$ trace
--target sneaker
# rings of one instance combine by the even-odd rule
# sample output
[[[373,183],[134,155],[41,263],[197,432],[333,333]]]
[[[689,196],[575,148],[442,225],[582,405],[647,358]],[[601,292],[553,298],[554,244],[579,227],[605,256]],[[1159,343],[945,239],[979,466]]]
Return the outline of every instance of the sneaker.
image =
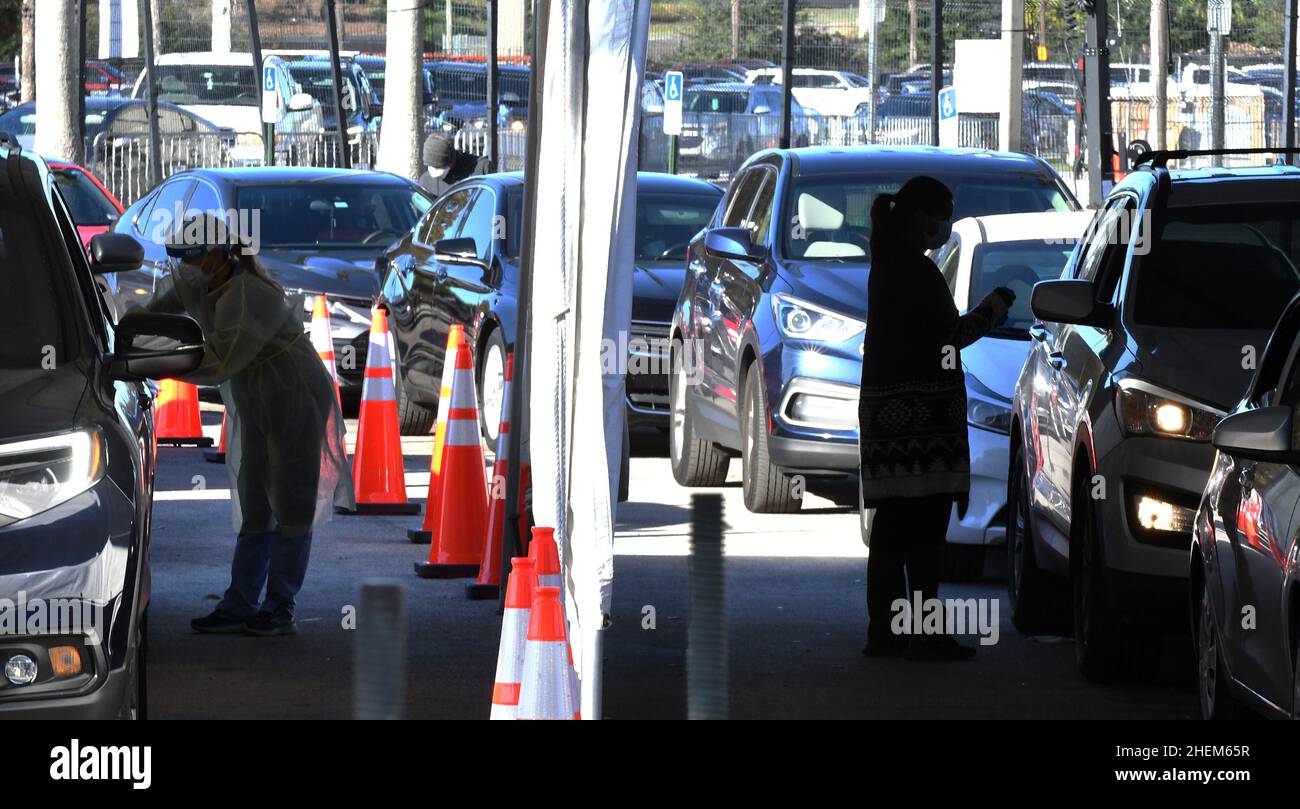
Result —
[[[218,609],[208,615],[191,621],[191,626],[193,630],[200,633],[209,634],[238,633],[244,628],[245,620]]]
[[[913,637],[908,643],[903,655],[904,659],[915,661],[963,661],[973,659],[976,655],[976,648],[961,645],[950,635],[942,635]]]
[[[245,623],[242,628],[245,634],[265,637],[270,636],[296,634],[296,620],[290,615],[261,611],[253,618]]]

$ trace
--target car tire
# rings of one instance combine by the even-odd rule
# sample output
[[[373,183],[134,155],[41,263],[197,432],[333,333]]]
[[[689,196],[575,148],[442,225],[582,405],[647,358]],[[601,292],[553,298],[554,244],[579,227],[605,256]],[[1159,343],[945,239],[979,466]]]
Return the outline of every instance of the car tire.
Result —
[[[685,395],[689,384],[681,344],[674,342],[671,353],[672,369],[670,380],[670,402],[669,435],[670,463],[674,478],[679,485],[691,487],[713,487],[723,485],[726,481],[731,459],[729,455],[714,443],[696,437]]]
[[[405,387],[403,375],[400,370],[400,359],[394,355],[394,389],[398,415],[400,436],[424,436],[430,433],[436,422],[437,415],[436,411],[412,401]],[[390,332],[393,338],[393,345],[396,346],[396,335],[392,333],[394,326],[391,314],[388,319]]]
[[[1081,485],[1073,498],[1072,508],[1070,561],[1072,608],[1077,667],[1087,680],[1098,682],[1112,682],[1126,676],[1125,653],[1128,642],[1127,634],[1109,600],[1106,571],[1101,551],[1101,540],[1095,507]],[[1089,477],[1075,475],[1085,480]]]
[[[977,581],[982,577],[986,559],[986,548],[982,545],[961,544],[946,542],[943,547],[940,559],[940,581],[957,582],[970,582]]]
[[[507,347],[499,329],[492,329],[484,343],[476,375],[481,433],[489,448],[496,450],[502,414],[501,410],[504,394],[504,376],[507,354]]]
[[[1197,623],[1195,636],[1197,665],[1197,690],[1202,720],[1222,720],[1243,718],[1244,712],[1231,691],[1222,651],[1222,646],[1212,600],[1202,583],[1197,600]]]
[[[1006,518],[1006,548],[1008,556],[1007,575],[1008,598],[1012,623],[1021,634],[1028,635],[1055,634],[1069,630],[1065,615],[1068,611],[1068,602],[1063,596],[1063,586],[1037,565],[1030,516],[1025,450],[1022,444],[1018,448],[1008,476],[1008,496]]]
[[[745,375],[740,427],[742,448],[742,487],[745,506],[751,513],[796,513],[802,508],[801,493],[797,491],[796,477],[785,472],[771,461],[769,442],[767,409],[757,368],[752,364]]]
[[[127,670],[129,678],[123,703],[116,717],[120,720],[146,720],[148,703],[147,696],[147,611],[141,616],[138,639],[134,658],[128,665]]]

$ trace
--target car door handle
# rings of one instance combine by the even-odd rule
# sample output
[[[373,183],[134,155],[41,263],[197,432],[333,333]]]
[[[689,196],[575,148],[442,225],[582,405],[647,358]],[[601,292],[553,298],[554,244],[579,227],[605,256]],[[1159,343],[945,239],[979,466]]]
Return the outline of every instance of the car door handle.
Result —
[[[1041,342],[1045,342],[1050,336],[1050,332],[1040,323],[1035,323],[1030,327],[1029,332],[1030,336],[1035,340]]]
[[[1047,361],[1050,366],[1056,371],[1062,371],[1067,365],[1067,361],[1063,354],[1059,352],[1053,352],[1048,354]]]

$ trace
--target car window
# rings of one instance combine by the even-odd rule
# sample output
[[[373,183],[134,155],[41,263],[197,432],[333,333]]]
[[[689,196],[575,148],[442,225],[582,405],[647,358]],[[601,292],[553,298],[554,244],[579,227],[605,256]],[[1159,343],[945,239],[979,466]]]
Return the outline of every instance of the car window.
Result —
[[[757,169],[748,169],[735,182],[734,191],[723,219],[723,227],[743,227],[745,224],[764,177],[764,173]]]
[[[377,245],[379,235],[388,234],[395,240],[408,232],[419,218],[418,200],[422,195],[413,185],[364,182],[311,183],[240,186],[235,199],[237,209],[260,212],[261,245],[265,247],[346,246]]]
[[[436,242],[444,238],[451,238],[458,230],[470,199],[471,189],[462,189],[445,197],[437,203],[428,216],[418,238],[420,242],[431,246]]]
[[[1074,277],[1079,280],[1095,281],[1103,258],[1109,246],[1113,243],[1120,226],[1120,219],[1126,209],[1127,198],[1115,198],[1108,202],[1099,214],[1089,223],[1080,257],[1076,264]]]
[[[1295,350],[1296,339],[1300,337],[1300,306],[1293,302],[1282,315],[1270,337],[1251,386],[1251,399],[1257,401],[1266,394],[1278,388],[1287,362]],[[1300,367],[1291,370],[1286,387],[1288,393],[1285,400],[1290,403],[1298,401],[1294,396],[1296,387],[1300,382]]]
[[[475,190],[467,213],[462,216],[457,236],[461,238],[471,238],[475,241],[478,257],[485,261],[490,260],[492,256],[494,238],[494,223],[496,215],[496,198],[494,193],[485,187]]]
[[[213,187],[204,182],[197,182],[195,190],[188,203],[187,209],[205,212],[218,212],[224,210],[217,193]]]
[[[27,370],[39,369],[43,360],[53,351],[52,360],[63,361],[67,347],[62,320],[71,310],[62,305],[54,278],[54,269],[63,265],[48,254],[47,240],[37,235],[40,231],[24,189],[15,190],[5,176],[0,181],[0,237],[0,298],[6,302],[7,314],[0,321],[0,367]]]
[[[773,212],[777,182],[775,173],[769,170],[763,169],[757,172],[762,175],[763,181],[749,216],[747,224],[750,231],[751,243],[757,246],[766,247],[770,241],[770,228]]]
[[[1141,258],[1137,266],[1132,316],[1138,324],[1175,328],[1272,330],[1286,304],[1300,291],[1300,211],[1291,203],[1247,203],[1168,209],[1162,218],[1163,224],[1149,254]]]
[[[257,106],[260,102],[260,83],[252,65],[157,65],[159,100],[181,105]]]
[[[145,219],[143,231],[148,238],[158,244],[164,243],[167,235],[178,222],[177,212],[179,211],[181,220],[186,209],[185,204],[192,190],[194,183],[188,179],[178,179],[166,183],[160,190]]]
[[[1006,287],[1015,294],[1016,299],[1005,320],[995,332],[1002,335],[1026,336],[1035,319],[1030,307],[1033,287],[1040,281],[1059,278],[1073,251],[1073,244],[1054,243],[1040,238],[1022,241],[987,243],[975,247],[971,259],[969,288],[967,300],[974,304],[998,287]]]
[[[71,211],[72,218],[78,226],[89,227],[102,227],[112,225],[118,218],[118,210],[98,186],[83,172],[74,168],[53,170],[55,182]]]
[[[690,240],[706,225],[717,207],[717,198],[714,194],[692,193],[654,194],[637,192],[635,256],[638,261],[684,260]]]

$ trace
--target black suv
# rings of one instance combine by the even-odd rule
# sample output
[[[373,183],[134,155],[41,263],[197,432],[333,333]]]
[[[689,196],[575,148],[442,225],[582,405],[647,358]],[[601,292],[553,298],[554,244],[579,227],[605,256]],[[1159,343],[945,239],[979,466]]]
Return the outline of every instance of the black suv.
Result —
[[[0,294],[8,309],[0,325],[0,719],[23,717],[82,718],[143,717],[146,705],[144,683],[145,614],[149,598],[148,553],[155,452],[151,395],[143,380],[187,373],[202,360],[202,333],[190,318],[134,312],[114,326],[92,275],[137,268],[142,258],[140,246],[126,236],[104,233],[91,240],[89,264],[68,210],[44,161],[0,138]],[[162,348],[135,347],[137,339]]]

